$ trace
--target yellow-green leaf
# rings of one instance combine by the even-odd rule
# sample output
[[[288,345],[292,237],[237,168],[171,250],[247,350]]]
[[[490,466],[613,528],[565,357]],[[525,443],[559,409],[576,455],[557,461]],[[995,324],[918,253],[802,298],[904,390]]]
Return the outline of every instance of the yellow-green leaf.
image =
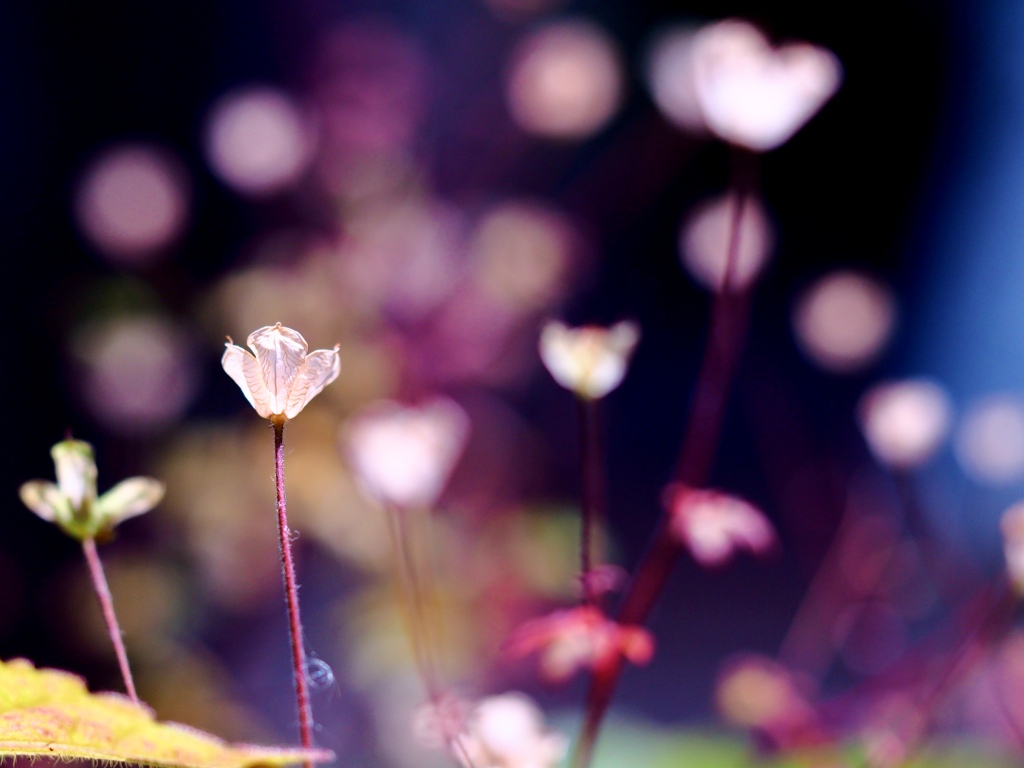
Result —
[[[152,710],[116,693],[90,694],[81,678],[59,670],[46,669],[38,670],[25,659],[0,662],[0,757],[43,755],[67,759],[76,758],[175,768],[250,768],[256,766],[283,766],[307,761],[320,762],[334,759],[329,751],[231,745],[209,734],[178,724],[156,722]]]

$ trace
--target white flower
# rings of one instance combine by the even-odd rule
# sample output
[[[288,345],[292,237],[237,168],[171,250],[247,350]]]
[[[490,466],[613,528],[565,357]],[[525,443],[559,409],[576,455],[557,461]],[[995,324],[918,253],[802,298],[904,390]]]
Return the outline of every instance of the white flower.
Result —
[[[774,547],[776,540],[774,529],[760,510],[740,498],[716,491],[695,489],[679,484],[668,488],[668,505],[673,535],[688,548],[693,556],[702,566],[713,567],[727,563],[741,547],[755,554],[764,554]]]
[[[697,34],[693,51],[694,76],[698,100],[709,128],[722,139],[758,152],[774,149],[784,143],[811,118],[839,87],[842,76],[842,68],[835,56],[827,50],[804,43],[794,43],[773,50],[761,32],[745,21],[727,20],[707,26]]]
[[[368,498],[377,503],[398,508],[429,507],[437,501],[464,447],[469,432],[469,420],[462,408],[449,399],[436,398],[417,407],[407,407],[392,401],[381,401],[366,408],[351,418],[342,429],[342,447],[359,487]]]
[[[124,520],[147,512],[160,502],[164,494],[164,485],[153,478],[135,477],[124,480],[97,498],[97,473],[92,446],[84,441],[66,440],[53,446],[51,453],[55,466],[57,484],[41,480],[28,481],[20,487],[20,497],[24,504],[41,518],[54,523],[74,538],[83,540],[107,535],[118,524]]]
[[[564,736],[546,729],[542,712],[530,698],[520,693],[508,693],[483,699],[473,710],[468,723],[468,735],[463,738],[464,755],[455,753],[465,765],[467,756],[476,768],[554,768],[566,754],[568,744]]]
[[[639,339],[639,329],[635,323],[624,321],[608,328],[593,326],[570,328],[559,322],[553,321],[545,324],[540,336],[539,350],[544,365],[559,384],[584,399],[599,399],[615,389],[624,378],[631,355]]]
[[[308,353],[308,346],[301,334],[278,323],[273,326],[265,326],[251,333],[246,342],[255,355],[232,343],[230,337],[222,358],[222,365],[225,371],[239,386],[259,415],[277,423],[282,423],[296,416],[312,398],[337,377],[341,369],[337,346],[331,350],[323,349]]]

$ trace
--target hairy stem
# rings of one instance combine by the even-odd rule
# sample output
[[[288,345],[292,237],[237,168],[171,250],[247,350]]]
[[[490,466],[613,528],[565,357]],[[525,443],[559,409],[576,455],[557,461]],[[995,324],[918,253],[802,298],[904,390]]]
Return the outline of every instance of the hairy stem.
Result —
[[[307,749],[312,748],[313,721],[306,672],[306,663],[298,596],[298,589],[291,546],[291,532],[288,525],[284,470],[283,434],[285,422],[281,420],[273,420],[275,439],[275,475],[280,551],[289,625],[301,745]],[[311,768],[311,763],[306,762],[303,767]]]
[[[113,645],[127,693],[134,703],[140,703],[136,692],[119,624],[114,610],[112,597],[97,550],[95,541],[92,537],[82,540],[83,551],[88,565],[94,588],[98,596],[109,635]]]
[[[604,523],[605,511],[604,507],[605,479],[599,428],[598,402],[592,399],[577,397],[578,411],[581,488],[581,506],[580,575],[582,591],[582,603],[590,605],[596,604],[598,596],[595,592],[593,578],[595,564],[600,560],[595,549],[595,536],[601,529]]]
[[[707,343],[692,402],[688,426],[675,476],[678,482],[697,487],[706,483],[713,462],[724,417],[728,392],[738,364],[748,320],[749,291],[735,281],[739,252],[743,212],[754,186],[752,156],[737,149],[734,155],[733,205],[724,273],[720,287],[714,298]],[[621,625],[641,624],[645,621],[664,588],[681,551],[678,543],[672,537],[667,517],[663,515],[623,600],[617,619]],[[624,660],[620,657],[595,673],[588,690],[583,726],[572,761],[573,768],[585,768],[589,765],[602,723],[621,675]]]

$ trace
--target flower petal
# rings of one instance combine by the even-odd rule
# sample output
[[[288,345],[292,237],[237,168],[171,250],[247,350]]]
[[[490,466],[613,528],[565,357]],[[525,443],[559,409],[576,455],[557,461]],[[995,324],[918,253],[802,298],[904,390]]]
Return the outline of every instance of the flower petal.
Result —
[[[247,344],[255,353],[269,397],[269,410],[272,415],[284,414],[289,400],[289,395],[307,355],[308,346],[301,334],[278,323],[273,326],[266,326],[255,331],[248,337]]]
[[[269,418],[271,414],[270,399],[263,377],[256,359],[251,353],[239,346],[228,343],[221,362],[225,371],[238,385],[247,399],[261,417]]]
[[[80,510],[95,499],[97,471],[92,446],[84,441],[68,439],[55,444],[51,450],[51,456],[54,462],[58,488],[67,500],[73,510]]]
[[[307,356],[304,363],[299,369],[287,398],[284,414],[286,418],[291,419],[300,412],[311,399],[315,396],[326,386],[336,379],[340,371],[340,360],[337,348],[330,350],[323,349],[315,351]]]
[[[161,482],[149,477],[133,477],[120,482],[97,499],[95,507],[96,516],[111,527],[126,519],[145,513],[157,505],[164,497],[165,487]]]
[[[47,481],[36,480],[24,483],[19,490],[19,494],[22,501],[27,507],[41,518],[49,522],[56,522],[71,518],[71,507],[68,499],[55,484]]]

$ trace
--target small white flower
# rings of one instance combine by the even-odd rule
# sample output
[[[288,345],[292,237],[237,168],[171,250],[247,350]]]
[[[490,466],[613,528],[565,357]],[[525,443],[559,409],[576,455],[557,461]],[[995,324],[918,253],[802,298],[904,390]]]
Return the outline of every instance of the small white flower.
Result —
[[[81,540],[107,535],[120,522],[148,511],[160,502],[164,494],[164,485],[153,478],[135,477],[124,480],[97,498],[96,478],[97,473],[92,446],[84,441],[66,440],[53,446],[51,453],[55,466],[57,484],[41,480],[28,481],[20,487],[20,498],[27,507],[43,519],[54,523],[74,538]]]
[[[407,407],[392,401],[384,401],[371,405],[352,417],[342,429],[342,447],[352,471],[362,492],[371,500],[382,505],[399,508],[430,507],[436,502],[461,454],[468,436],[469,420],[462,408],[450,399],[438,398],[416,407]]]
[[[739,549],[746,549],[755,554],[763,554],[771,550],[776,542],[776,535],[772,526],[760,510],[740,498],[716,491],[695,489],[679,484],[668,488],[668,506],[671,519],[671,529],[676,538],[689,549],[695,560],[705,567],[716,567],[732,559]]]
[[[265,326],[251,333],[246,342],[254,354],[232,343],[230,337],[222,358],[222,365],[225,371],[239,386],[247,399],[259,415],[276,423],[282,423],[296,416],[312,398],[337,377],[341,369],[337,346],[331,350],[323,349],[308,353],[308,346],[301,334],[278,323],[273,326]]]
[[[634,323],[626,320],[608,328],[593,326],[570,328],[560,322],[553,321],[545,324],[540,336],[539,350],[544,365],[559,384],[584,399],[599,399],[615,389],[624,378],[630,358],[639,339],[639,327]]]
[[[842,78],[842,68],[835,56],[827,50],[805,43],[794,43],[773,50],[761,32],[745,21],[726,20],[706,27],[697,34],[693,50],[694,77],[698,100],[708,127],[722,139],[758,152],[768,151],[783,144],[804,125],[837,90]]]

